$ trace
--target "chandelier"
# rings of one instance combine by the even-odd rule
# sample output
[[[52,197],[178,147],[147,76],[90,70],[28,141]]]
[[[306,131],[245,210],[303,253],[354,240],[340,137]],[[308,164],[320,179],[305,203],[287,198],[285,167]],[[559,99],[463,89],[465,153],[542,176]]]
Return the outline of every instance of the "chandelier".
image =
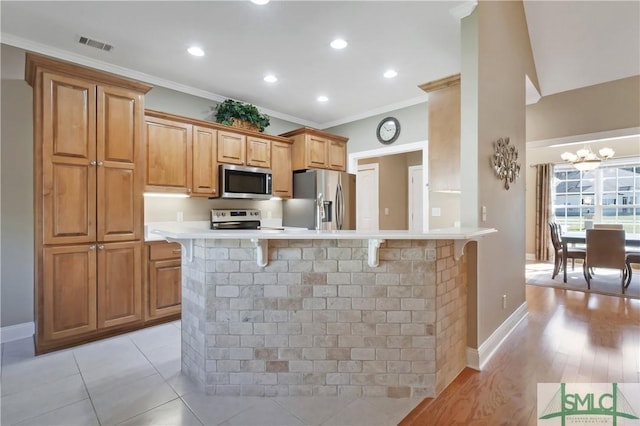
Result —
[[[577,169],[581,171],[589,171],[598,168],[601,162],[613,156],[615,152],[610,148],[602,148],[598,151],[599,155],[594,154],[589,146],[577,151],[575,154],[570,152],[565,152],[561,154],[561,159],[572,164]]]

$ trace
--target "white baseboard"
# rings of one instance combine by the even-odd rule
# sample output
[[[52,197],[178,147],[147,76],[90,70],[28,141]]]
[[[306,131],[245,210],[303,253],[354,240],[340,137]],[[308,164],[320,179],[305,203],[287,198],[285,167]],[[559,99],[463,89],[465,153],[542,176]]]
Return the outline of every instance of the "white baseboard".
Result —
[[[0,339],[1,343],[5,343],[30,337],[34,335],[35,329],[35,325],[33,321],[4,327],[0,328]]]
[[[516,309],[494,332],[491,336],[482,343],[478,349],[471,348],[467,347],[467,366],[474,369],[481,371],[484,366],[490,359],[496,351],[516,327],[528,314],[527,302],[526,301]]]

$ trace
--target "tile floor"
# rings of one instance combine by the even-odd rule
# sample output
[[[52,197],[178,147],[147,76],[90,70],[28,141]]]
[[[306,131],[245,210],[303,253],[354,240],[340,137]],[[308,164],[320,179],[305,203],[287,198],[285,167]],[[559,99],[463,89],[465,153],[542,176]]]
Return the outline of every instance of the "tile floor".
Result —
[[[1,401],[1,425],[66,425],[247,425],[397,425],[422,399],[403,399],[336,397],[220,397],[203,395],[180,371],[180,322],[177,321],[73,348],[35,357],[30,338],[2,344]]]

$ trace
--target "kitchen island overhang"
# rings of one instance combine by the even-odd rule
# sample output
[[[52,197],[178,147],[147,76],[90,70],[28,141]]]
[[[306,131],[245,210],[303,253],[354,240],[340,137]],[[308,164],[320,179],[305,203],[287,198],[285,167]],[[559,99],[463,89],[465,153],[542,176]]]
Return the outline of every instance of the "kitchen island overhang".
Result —
[[[429,397],[438,394],[466,365],[467,277],[463,250],[466,242],[479,239],[497,231],[490,229],[453,228],[421,233],[402,231],[361,232],[357,231],[213,231],[194,228],[184,224],[157,228],[152,231],[171,241],[179,241],[183,246],[182,370],[209,394],[267,396],[306,395],[338,395],[411,397]],[[372,249],[376,254],[372,264]]]

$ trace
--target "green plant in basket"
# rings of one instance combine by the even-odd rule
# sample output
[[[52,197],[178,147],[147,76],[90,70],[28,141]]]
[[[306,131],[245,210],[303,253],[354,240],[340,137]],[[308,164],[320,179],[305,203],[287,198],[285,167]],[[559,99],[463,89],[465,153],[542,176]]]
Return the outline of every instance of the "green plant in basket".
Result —
[[[235,122],[238,120],[250,123],[256,126],[261,133],[265,128],[269,126],[270,122],[270,118],[265,114],[261,114],[257,108],[253,105],[244,103],[230,99],[227,99],[214,108],[216,122],[226,125],[240,127],[245,127]]]

